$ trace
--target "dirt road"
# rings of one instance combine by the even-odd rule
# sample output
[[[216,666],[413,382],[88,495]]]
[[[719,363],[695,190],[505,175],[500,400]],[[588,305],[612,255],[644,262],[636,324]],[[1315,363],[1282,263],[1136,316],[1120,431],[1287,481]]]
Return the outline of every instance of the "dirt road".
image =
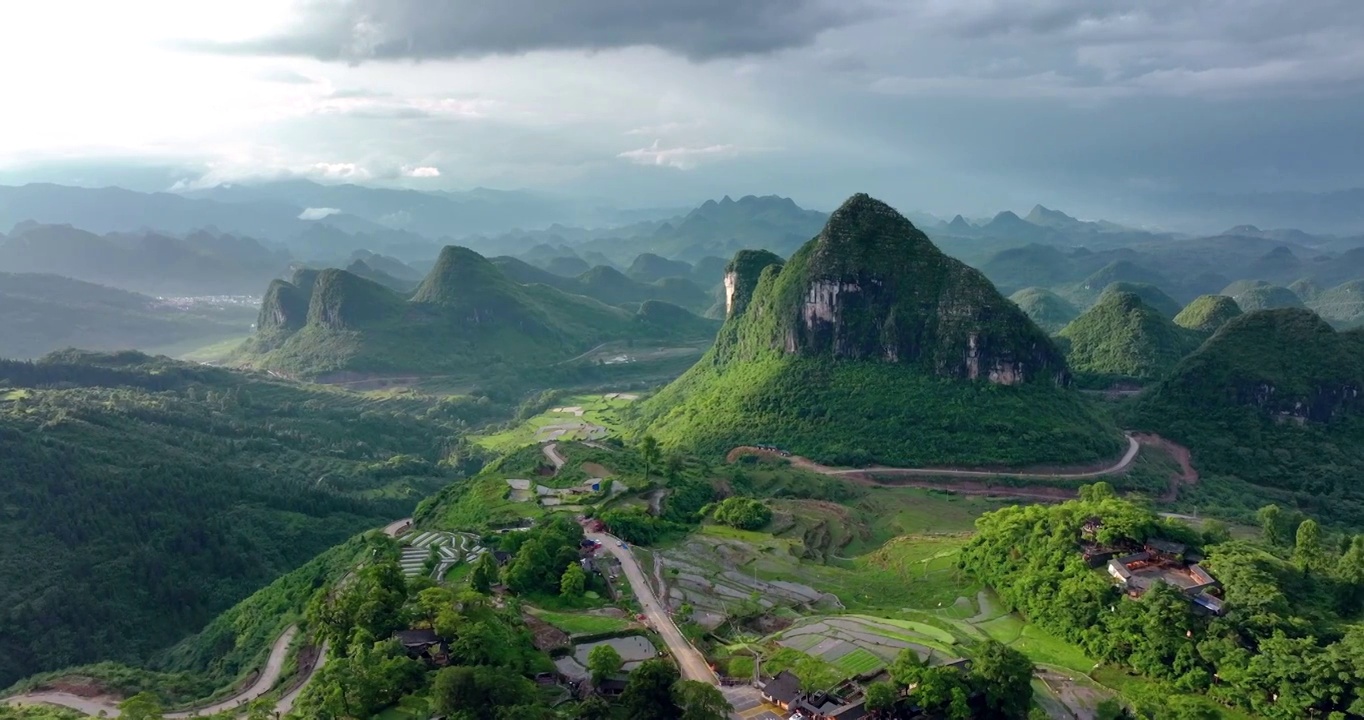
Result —
[[[165,714],[169,720],[207,716],[244,705],[270,691],[279,679],[288,650],[298,632],[298,627],[291,625],[282,633],[273,646],[263,671],[252,685],[241,692],[216,704],[188,711]],[[85,697],[63,692],[38,692],[3,698],[0,702],[17,705],[47,704],[61,706],[94,716],[104,713],[108,718],[119,717],[118,700],[106,697]],[[282,716],[290,711],[297,698],[326,663],[327,645],[323,644],[317,663],[297,687],[282,697],[275,707],[277,714]],[[402,518],[381,529],[388,537],[395,537],[411,527],[411,518]]]
[[[290,626],[276,641],[261,673],[253,684],[236,695],[214,704],[193,710],[167,714],[163,717],[173,720],[211,715],[243,706],[268,692],[279,678],[290,646],[298,631],[297,626]],[[102,711],[108,717],[119,717],[121,714],[117,707],[117,701],[107,698],[85,698],[62,692],[43,693],[39,692],[5,698],[6,703],[19,705],[30,704],[45,704],[62,706],[92,715],[99,715]]]
[[[543,453],[553,466],[556,473],[566,464],[566,459],[558,452],[557,443],[552,442],[543,446]]]
[[[602,543],[602,547],[618,559],[633,591],[638,599],[651,627],[660,634],[679,667],[683,678],[718,685],[718,680],[701,655],[679,631],[666,608],[658,599],[634,556],[628,549],[621,547],[619,538],[603,533],[588,533],[587,537]]]
[[[1040,479],[1059,478],[1093,478],[1121,473],[1129,467],[1138,455],[1141,445],[1137,438],[1128,433],[1127,437],[1128,447],[1123,457],[1115,465],[1097,470],[1038,472],[999,470],[973,470],[946,468],[899,468],[875,466],[856,469],[838,469],[826,467],[801,458],[792,458],[792,462],[824,474],[835,475],[912,475],[942,477],[987,478],[1007,477]]]

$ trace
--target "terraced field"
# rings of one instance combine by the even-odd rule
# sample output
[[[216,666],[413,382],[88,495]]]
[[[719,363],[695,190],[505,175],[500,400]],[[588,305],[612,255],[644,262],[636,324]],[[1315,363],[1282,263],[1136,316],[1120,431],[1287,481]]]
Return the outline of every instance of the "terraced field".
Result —
[[[632,394],[611,393],[603,395],[581,395],[567,398],[562,405],[534,416],[513,428],[489,435],[470,438],[482,447],[501,453],[509,452],[523,446],[552,441],[591,441],[600,440],[617,432],[621,422],[620,412],[638,398]]]
[[[406,576],[412,577],[422,574],[427,560],[434,548],[440,559],[430,576],[437,581],[441,580],[450,569],[462,562],[472,562],[487,550],[479,544],[479,538],[473,534],[429,531],[406,535],[401,540],[404,544],[401,553],[400,564]]]

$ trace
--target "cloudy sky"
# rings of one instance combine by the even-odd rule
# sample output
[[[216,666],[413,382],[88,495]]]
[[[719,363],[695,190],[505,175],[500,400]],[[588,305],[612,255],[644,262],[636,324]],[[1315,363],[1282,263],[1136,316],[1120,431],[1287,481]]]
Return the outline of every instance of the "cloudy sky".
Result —
[[[1042,203],[1080,213],[1121,216],[1133,197],[1196,191],[1325,190],[1364,185],[1364,2],[1355,0],[256,0],[16,0],[0,3],[0,178],[191,186],[288,175],[433,189],[532,188],[612,198],[621,205],[682,205],[723,194],[778,193],[824,209],[855,191],[870,191],[907,210],[975,214]]]

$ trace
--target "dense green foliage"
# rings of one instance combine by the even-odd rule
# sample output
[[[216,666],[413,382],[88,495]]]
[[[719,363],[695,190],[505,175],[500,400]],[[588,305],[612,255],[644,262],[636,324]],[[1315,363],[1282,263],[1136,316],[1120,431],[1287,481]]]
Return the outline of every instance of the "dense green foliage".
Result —
[[[545,285],[521,285],[506,276],[497,266],[467,248],[447,247],[409,300],[388,288],[343,270],[327,269],[317,274],[308,297],[306,324],[297,325],[298,303],[305,289],[293,283],[274,282],[261,310],[261,331],[238,352],[237,360],[294,374],[314,376],[343,372],[436,374],[493,382],[520,383],[527,370],[555,365],[608,340],[704,339],[714,332],[714,324],[700,318],[687,318],[684,309],[653,305],[645,313],[634,313]]]
[[[737,528],[747,530],[756,530],[766,525],[772,519],[772,512],[765,504],[758,500],[736,496],[728,498],[717,505],[714,511],[714,517],[717,522]]]
[[[0,358],[31,359],[58,350],[75,346],[94,350],[149,349],[185,343],[207,344],[216,340],[249,334],[252,312],[240,306],[197,306],[182,308],[154,298],[52,275],[0,273]]]
[[[1201,333],[1210,334],[1214,332],[1227,322],[1243,313],[1241,309],[1231,297],[1223,295],[1203,295],[1196,298],[1183,308],[1174,319],[1175,325]]]
[[[800,454],[838,463],[936,464],[940,463],[1023,464],[1097,459],[1117,451],[1117,435],[1077,395],[1055,385],[1067,375],[1064,359],[1048,337],[976,272],[943,255],[906,220],[883,203],[856,195],[834,214],[825,230],[783,265],[767,264],[748,305],[730,316],[713,349],[685,375],[642,405],[642,421],[666,447],[720,454],[740,444],[773,443]],[[984,382],[988,378],[1016,384],[1010,386]],[[1029,418],[1021,432],[1018,419]]]
[[[1364,493],[1356,479],[1364,469],[1364,421],[1356,394],[1364,385],[1364,334],[1358,331],[1338,332],[1310,311],[1290,309],[1249,313],[1233,319],[1176,367],[1169,378],[1139,397],[1130,423],[1157,432],[1190,447],[1204,480],[1189,492],[1189,501],[1228,515],[1246,517],[1266,499],[1307,512],[1329,522],[1364,528]]]
[[[1206,566],[1222,584],[1226,614],[1217,617],[1197,612],[1187,597],[1171,586],[1158,581],[1139,599],[1124,599],[1103,569],[1090,569],[1079,552],[1084,525],[1096,519],[1101,525],[1093,540],[1110,547],[1137,546],[1152,536],[1199,543],[1197,532],[1112,496],[1111,491],[1094,486],[1082,493],[1082,499],[1055,506],[1014,506],[984,515],[978,522],[978,533],[962,552],[962,566],[996,589],[1002,601],[1039,625],[1081,645],[1091,656],[1124,666],[1185,692],[1206,693],[1215,700],[1273,718],[1327,717],[1331,712],[1357,714],[1364,710],[1364,627],[1342,621],[1360,608],[1341,602],[1359,591],[1358,579],[1342,571],[1351,563],[1328,557],[1316,570],[1293,566],[1267,549],[1241,541],[1205,546]],[[1172,708],[1157,706],[1139,709],[1145,717],[1173,717]]]
[[[514,717],[534,717],[544,708],[527,676],[553,668],[548,657],[536,651],[516,605],[498,608],[483,594],[430,586],[429,581],[406,582],[397,561],[397,547],[390,542],[386,547],[375,547],[367,564],[357,571],[353,580],[320,589],[308,607],[308,620],[320,638],[329,641],[332,655],[300,697],[291,717],[330,720],[371,717],[408,695],[428,688],[432,709],[462,720],[487,717],[487,708],[519,708],[523,713]],[[448,646],[450,666],[432,674],[422,661],[408,656],[392,634],[411,627],[429,628]]]
[[[250,594],[348,537],[407,514],[418,498],[449,482],[457,472],[442,461],[457,454],[460,426],[492,412],[476,403],[406,400],[378,401],[341,392],[300,387],[218,369],[174,363],[127,352],[116,356],[65,354],[37,363],[0,363],[0,457],[4,457],[5,482],[0,483],[0,516],[0,605],[9,609],[0,619],[0,685],[38,671],[108,659],[142,663]],[[243,660],[218,658],[230,636],[222,635],[208,654],[169,660],[167,668],[203,670],[218,661],[228,675]]]
[[[1103,293],[1112,291],[1140,293],[1150,305],[1170,318],[1178,312],[1179,306],[1162,288],[1171,284],[1161,273],[1145,268],[1126,260],[1118,260],[1100,269],[1067,292],[1071,299],[1082,306],[1095,302]]]
[[[1048,332],[1055,333],[1079,316],[1079,310],[1072,304],[1055,293],[1040,287],[1027,287],[1011,295],[1010,299],[1041,328]]]
[[[928,667],[913,649],[904,649],[888,668],[889,681],[874,684],[868,687],[866,696],[868,709],[906,708],[912,704],[934,716],[958,720],[982,717],[1009,719],[1027,718],[1032,707],[1033,690],[1032,685],[1033,663],[1020,651],[989,639],[975,651],[969,671],[949,666]]]
[[[1150,380],[1162,377],[1184,356],[1196,348],[1200,339],[1195,333],[1179,326],[1147,304],[1137,294],[1111,291],[1103,293],[1099,302],[1060,331],[1059,336],[1068,341],[1067,358],[1073,372],[1102,378]]]

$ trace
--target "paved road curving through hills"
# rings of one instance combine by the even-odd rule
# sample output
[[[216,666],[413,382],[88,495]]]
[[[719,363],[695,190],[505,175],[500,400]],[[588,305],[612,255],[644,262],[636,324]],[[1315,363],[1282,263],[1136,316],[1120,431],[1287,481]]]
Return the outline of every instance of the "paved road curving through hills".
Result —
[[[690,644],[677,628],[669,612],[655,594],[637,560],[629,550],[621,545],[619,538],[605,533],[586,533],[587,538],[600,542],[603,548],[619,560],[623,571],[651,626],[661,636],[679,667],[683,678],[718,685],[717,677],[696,648]]]
[[[208,716],[242,706],[270,691],[279,680],[290,647],[298,632],[298,626],[290,625],[276,640],[262,672],[252,685],[240,692],[215,704],[182,712],[168,713],[163,717],[173,720]],[[65,692],[35,692],[0,699],[4,704],[23,705],[45,704],[66,707],[95,717],[101,713],[110,718],[120,717],[121,713],[117,707],[119,700],[106,697],[85,697]],[[276,704],[275,711],[279,716],[288,714],[298,697],[325,664],[328,646],[324,643],[320,650],[318,660],[298,685],[283,696]],[[382,528],[382,532],[390,537],[396,537],[411,527],[412,518],[402,518]]]

